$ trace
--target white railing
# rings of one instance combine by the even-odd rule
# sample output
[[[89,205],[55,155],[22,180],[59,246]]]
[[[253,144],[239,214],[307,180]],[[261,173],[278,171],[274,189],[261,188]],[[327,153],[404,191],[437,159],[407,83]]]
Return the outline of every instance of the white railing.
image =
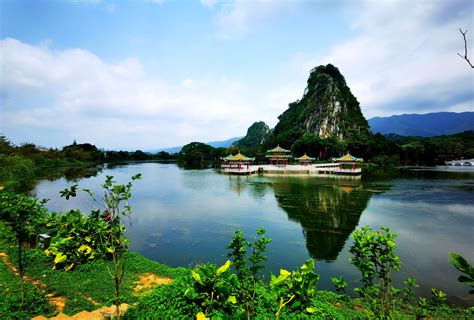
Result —
[[[260,171],[271,173],[279,172],[284,173],[303,173],[316,174],[323,173],[346,174],[359,174],[363,171],[359,167],[353,168],[341,168],[338,163],[330,164],[304,165],[241,165],[240,167],[236,165],[230,165],[226,164],[221,166],[221,170],[225,173],[240,173],[244,174],[249,173],[256,173]]]

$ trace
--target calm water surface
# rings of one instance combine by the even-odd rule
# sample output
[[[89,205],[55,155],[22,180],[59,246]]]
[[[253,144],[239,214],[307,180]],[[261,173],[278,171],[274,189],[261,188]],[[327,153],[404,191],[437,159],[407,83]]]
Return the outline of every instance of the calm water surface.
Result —
[[[366,225],[376,228],[387,226],[397,235],[398,253],[403,263],[402,270],[394,276],[399,286],[406,277],[416,278],[421,285],[419,293],[427,295],[432,286],[447,292],[453,302],[465,305],[474,305],[473,297],[467,294],[468,288],[457,283],[458,271],[448,263],[450,251],[459,252],[469,260],[474,262],[474,170],[412,170],[385,177],[365,175],[362,179],[351,178],[292,176],[227,176],[212,170],[183,170],[174,164],[142,163],[105,168],[89,177],[78,179],[79,186],[101,194],[100,185],[105,179],[105,175],[113,175],[118,182],[125,183],[134,173],[142,173],[143,179],[135,182],[131,204],[133,208],[132,225],[128,229],[132,249],[151,259],[173,266],[189,266],[201,262],[223,263],[227,258],[226,246],[235,230],[240,229],[250,238],[258,227],[266,227],[267,235],[273,240],[267,251],[269,272],[278,273],[280,268],[294,269],[310,258],[316,259],[317,272],[321,274],[320,289],[334,289],[329,278],[343,275],[353,287],[358,285],[359,273],[349,262],[350,236],[354,229]],[[52,199],[46,204],[50,210],[61,211],[78,208],[86,212],[96,207],[84,194],[68,201],[59,198],[59,191],[72,184],[71,178],[41,180],[34,191],[38,197]]]

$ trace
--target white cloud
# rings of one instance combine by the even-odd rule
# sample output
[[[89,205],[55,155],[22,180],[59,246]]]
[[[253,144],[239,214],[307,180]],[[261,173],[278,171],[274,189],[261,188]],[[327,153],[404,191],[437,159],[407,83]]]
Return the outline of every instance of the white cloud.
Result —
[[[166,1],[164,0],[144,0],[145,2],[152,3],[156,4],[161,5]]]
[[[217,17],[217,36],[224,38],[230,38],[241,37],[247,33],[256,25],[263,23],[279,13],[283,13],[285,9],[291,6],[291,2],[284,1],[264,0],[255,0],[251,1],[245,0],[233,0],[235,1],[225,2],[220,7],[220,11]]]
[[[217,76],[200,79],[187,78],[177,83],[166,82],[154,75],[147,74],[139,60],[131,58],[112,63],[106,62],[87,50],[73,49],[56,51],[44,46],[32,46],[14,39],[3,39],[0,44],[1,56],[0,60],[2,109],[1,126],[7,136],[17,137],[14,142],[32,141],[47,146],[57,146],[69,143],[74,139],[91,142],[106,148],[154,148],[183,144],[192,140],[209,141],[240,135],[256,119],[262,118],[257,107],[258,102],[247,95],[248,87],[240,81],[226,76]]]
[[[193,82],[194,81],[190,78],[187,78],[183,80],[182,83],[183,87],[188,88],[192,86]]]
[[[207,7],[212,9],[216,3],[218,1],[216,0],[200,0],[201,4]]]
[[[352,27],[357,36],[349,40],[332,46],[326,54],[297,53],[290,64],[299,67],[302,74],[316,65],[330,63],[338,67],[361,104],[366,117],[404,113],[423,113],[435,111],[460,110],[459,106],[471,104],[464,111],[472,111],[472,105],[474,74],[465,62],[455,54],[464,47],[458,29],[460,25],[472,31],[473,7],[472,2],[461,1],[445,2],[440,1],[396,2],[384,2],[378,3],[370,1],[363,4],[350,14],[355,16]],[[474,53],[474,38],[471,39],[469,51]]]

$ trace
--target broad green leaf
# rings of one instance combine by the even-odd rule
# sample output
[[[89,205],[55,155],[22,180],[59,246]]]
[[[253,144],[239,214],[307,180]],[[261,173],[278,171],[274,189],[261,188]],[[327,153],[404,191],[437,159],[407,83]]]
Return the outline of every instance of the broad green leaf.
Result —
[[[73,268],[74,264],[75,263],[73,263],[69,265],[64,268],[65,271],[68,271]]]
[[[227,260],[226,263],[219,268],[218,268],[217,272],[216,272],[218,276],[227,271],[229,268],[231,264],[231,261],[229,260]]]
[[[290,274],[291,276],[291,272],[288,271],[284,269],[280,269],[280,275],[282,276],[286,276],[287,278]]]
[[[86,245],[81,245],[77,250],[78,252],[85,253],[87,255],[91,253],[92,249],[92,248]]]
[[[233,304],[236,304],[237,302],[236,297],[234,296],[228,296],[230,297],[226,300],[229,302]]]
[[[307,307],[306,310],[308,313],[314,313],[316,310],[315,309],[311,307]]]
[[[196,320],[208,320],[211,318],[206,317],[204,313],[203,312],[199,312],[196,316]]]
[[[58,253],[55,258],[54,261],[55,265],[56,264],[63,262],[67,259],[67,256],[62,254],[63,253]]]
[[[192,272],[192,276],[195,280],[197,282],[202,285],[204,285],[199,274],[197,272],[193,271]]]
[[[471,285],[474,285],[474,279],[468,278],[470,277],[463,276],[459,276],[458,279],[459,282]]]

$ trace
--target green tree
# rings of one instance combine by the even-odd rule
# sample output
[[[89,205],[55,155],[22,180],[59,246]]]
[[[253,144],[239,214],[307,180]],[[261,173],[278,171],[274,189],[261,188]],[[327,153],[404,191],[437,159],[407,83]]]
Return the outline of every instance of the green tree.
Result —
[[[20,277],[20,289],[22,304],[24,300],[24,283],[23,285],[26,264],[24,258],[23,247],[23,243],[33,241],[44,220],[47,210],[43,207],[47,200],[40,200],[37,198],[30,198],[24,195],[14,194],[7,192],[0,192],[0,220],[5,221],[15,237],[17,246],[17,253],[18,269]]]
[[[396,253],[396,244],[394,239],[398,236],[390,232],[389,228],[381,227],[381,231],[374,231],[368,225],[359,230],[355,230],[352,236],[354,241],[350,249],[352,255],[351,262],[358,268],[362,275],[362,279],[363,287],[358,290],[363,297],[370,300],[373,305],[380,303],[380,310],[383,315],[387,314],[391,302],[392,286],[392,280],[391,276],[392,272],[400,269],[401,264]]]
[[[124,275],[125,266],[124,261],[124,255],[128,250],[128,240],[125,236],[126,228],[124,218],[130,219],[132,213],[132,209],[128,202],[131,197],[132,180],[133,181],[141,178],[141,174],[135,174],[127,184],[118,184],[113,180],[113,176],[106,176],[106,181],[101,185],[104,190],[104,195],[100,200],[96,200],[91,191],[86,189],[81,189],[86,192],[98,203],[105,206],[104,215],[104,219],[110,224],[100,236],[104,238],[104,242],[108,244],[106,251],[111,254],[113,262],[113,271],[107,265],[107,269],[114,283],[115,293],[115,298],[114,303],[116,307],[116,316],[120,318],[120,312],[119,308],[120,302],[120,288]],[[76,196],[77,190],[77,184],[61,192],[61,196],[67,199]]]

